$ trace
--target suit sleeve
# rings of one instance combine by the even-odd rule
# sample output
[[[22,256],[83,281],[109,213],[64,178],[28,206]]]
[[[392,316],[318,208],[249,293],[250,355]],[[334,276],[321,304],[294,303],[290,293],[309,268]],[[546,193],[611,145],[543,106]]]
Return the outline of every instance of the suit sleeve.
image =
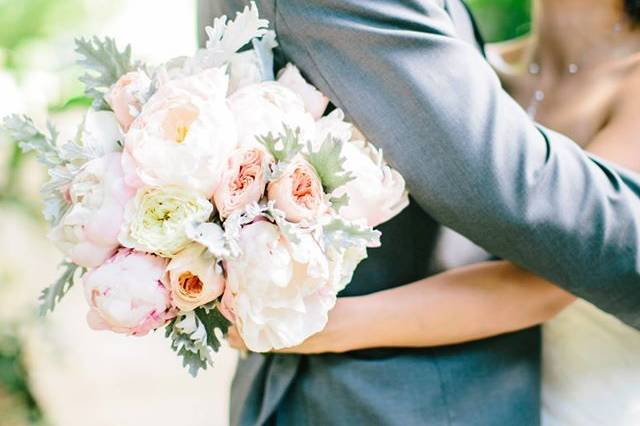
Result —
[[[277,3],[275,24],[284,53],[357,124],[370,140],[382,147],[391,163],[404,175],[411,193],[421,206],[441,223],[456,230],[494,254],[529,269],[640,329],[640,200],[639,177],[585,154],[576,144],[561,135],[534,125],[521,108],[502,90],[496,75],[474,47],[456,38],[455,29],[444,10],[431,1],[282,0]]]

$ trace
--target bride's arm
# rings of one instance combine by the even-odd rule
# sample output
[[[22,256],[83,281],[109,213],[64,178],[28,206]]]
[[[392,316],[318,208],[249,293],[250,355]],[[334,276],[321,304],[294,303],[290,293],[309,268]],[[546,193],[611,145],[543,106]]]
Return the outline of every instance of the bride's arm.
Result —
[[[325,352],[337,352],[378,347],[419,347],[455,344],[489,337],[537,325],[551,318],[573,301],[575,297],[552,284],[508,262],[501,261],[477,264],[436,275],[411,284],[364,296],[340,299],[335,310],[331,312],[329,324],[325,330],[291,351],[308,353]]]
[[[285,352],[306,353],[340,352],[375,347],[420,347],[453,344],[485,338],[537,325],[552,317],[576,298],[550,283],[508,262],[501,261],[476,264],[443,273],[403,286],[363,296],[339,299],[335,309],[331,311],[329,322],[325,330],[311,337],[301,345]],[[233,331],[230,337],[231,345],[242,348],[242,342]]]

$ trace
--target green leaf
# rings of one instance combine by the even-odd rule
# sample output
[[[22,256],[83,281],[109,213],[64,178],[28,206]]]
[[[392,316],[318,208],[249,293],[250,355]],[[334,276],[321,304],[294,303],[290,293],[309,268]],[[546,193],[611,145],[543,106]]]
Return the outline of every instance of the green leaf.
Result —
[[[308,152],[306,156],[307,161],[314,167],[320,178],[324,189],[326,193],[330,194],[336,189],[354,179],[353,175],[345,170],[343,166],[346,159],[342,155],[342,148],[344,142],[329,135],[324,141],[317,152],[313,152],[311,143],[308,144]]]
[[[36,152],[39,161],[48,167],[55,167],[64,163],[57,145],[58,132],[52,124],[48,122],[48,135],[42,132],[36,128],[31,118],[23,115],[18,115],[14,114],[4,118],[3,123],[3,128],[11,139],[17,142],[24,153],[32,151]]]
[[[379,246],[381,233],[365,224],[353,221],[348,221],[338,216],[334,216],[328,223],[323,226],[323,236],[326,245],[340,250],[353,247],[370,246]]]
[[[46,315],[49,311],[53,312],[56,306],[67,293],[75,283],[86,271],[86,269],[70,262],[65,261],[60,266],[65,269],[62,274],[55,283],[43,290],[39,298],[40,302],[39,312],[41,316]]]
[[[216,330],[222,335],[226,333],[230,324],[215,306],[210,305],[197,308],[193,311],[182,314],[167,325],[164,333],[171,341],[171,347],[182,359],[183,366],[187,368],[194,378],[200,370],[206,370],[213,362],[212,353],[217,352],[221,345]]]
[[[85,94],[93,100],[93,108],[97,110],[111,110],[103,98],[113,84],[123,75],[140,67],[141,65],[131,60],[131,48],[128,44],[123,51],[118,50],[117,46],[114,39],[107,37],[103,39],[95,37],[88,39],[82,38],[76,39],[76,51],[82,58],[77,62],[82,66],[86,67],[89,71],[80,77],[80,81],[85,84]]]
[[[264,145],[270,154],[279,162],[285,162],[289,161],[303,149],[303,145],[300,141],[300,128],[293,130],[287,126],[284,126],[284,132],[275,137],[270,131],[266,136],[258,136],[257,141]]]

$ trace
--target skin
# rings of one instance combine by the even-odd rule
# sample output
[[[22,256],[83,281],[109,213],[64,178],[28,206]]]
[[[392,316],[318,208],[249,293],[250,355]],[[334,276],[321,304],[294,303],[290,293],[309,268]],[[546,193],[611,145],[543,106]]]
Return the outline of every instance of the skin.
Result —
[[[625,14],[622,0],[537,0],[535,6],[533,36],[490,47],[490,54],[504,87],[524,108],[528,107],[535,91],[540,89],[545,92],[545,99],[538,105],[536,119],[545,126],[567,135],[586,150],[608,160],[640,173],[640,43],[640,24],[634,27]],[[298,346],[281,352],[310,354],[347,351],[377,347],[421,347],[454,344],[485,338],[534,326],[552,318],[574,301],[575,297],[543,279],[506,261],[475,264],[450,271],[399,287],[368,295],[340,299],[330,315],[327,327]],[[228,339],[233,348],[246,349],[236,329],[231,328]],[[540,73],[532,75],[526,70],[530,62],[540,63]],[[579,73],[572,75],[566,71],[569,63],[580,63]],[[622,22],[622,31],[614,34],[613,27]]]

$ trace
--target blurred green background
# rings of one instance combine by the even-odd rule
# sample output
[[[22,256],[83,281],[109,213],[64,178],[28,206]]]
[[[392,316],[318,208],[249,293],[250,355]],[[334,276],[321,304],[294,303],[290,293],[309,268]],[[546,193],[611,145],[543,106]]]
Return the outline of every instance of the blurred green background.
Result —
[[[175,18],[175,12],[195,14],[194,2],[147,0],[0,0],[0,116],[15,112],[24,112],[41,119],[52,112],[57,120],[69,115],[76,121],[85,103],[74,66],[73,37],[96,33],[113,35],[124,43],[133,42],[134,50],[143,41],[147,46],[148,56],[156,55],[165,59],[178,54],[181,47],[186,53],[195,47],[195,18],[188,21],[189,29],[182,28],[183,39],[172,40],[179,46],[168,52],[166,41],[158,41],[154,38],[166,28],[166,23],[157,24],[154,32],[150,28],[158,18],[157,11],[141,20],[142,12],[151,5],[157,8],[160,2],[169,22]],[[25,355],[30,337],[24,329],[37,321],[31,309],[16,309],[20,314],[10,316],[0,315],[0,426],[42,425],[52,423],[41,395],[34,391],[34,380],[29,374],[37,357]],[[0,144],[0,213],[10,212],[39,227],[37,233],[45,234],[45,228],[40,218],[37,185],[43,177],[34,166],[32,158],[23,156],[10,140]],[[505,40],[526,34],[530,28],[530,0],[467,0],[476,17],[483,35],[488,42]],[[0,268],[0,299],[10,300],[6,293],[22,283],[23,278],[18,271]],[[120,19],[123,23],[115,30],[104,24],[111,19]],[[3,254],[0,258],[0,266],[13,262]],[[36,282],[35,287],[43,287],[47,282]],[[175,20],[174,25],[185,25],[183,21]],[[26,303],[31,308],[35,307],[35,296],[32,303]]]
[[[518,37],[527,34],[530,30],[530,22],[531,0],[466,0],[472,10],[477,20],[482,34],[487,42],[492,42],[501,41]]]

